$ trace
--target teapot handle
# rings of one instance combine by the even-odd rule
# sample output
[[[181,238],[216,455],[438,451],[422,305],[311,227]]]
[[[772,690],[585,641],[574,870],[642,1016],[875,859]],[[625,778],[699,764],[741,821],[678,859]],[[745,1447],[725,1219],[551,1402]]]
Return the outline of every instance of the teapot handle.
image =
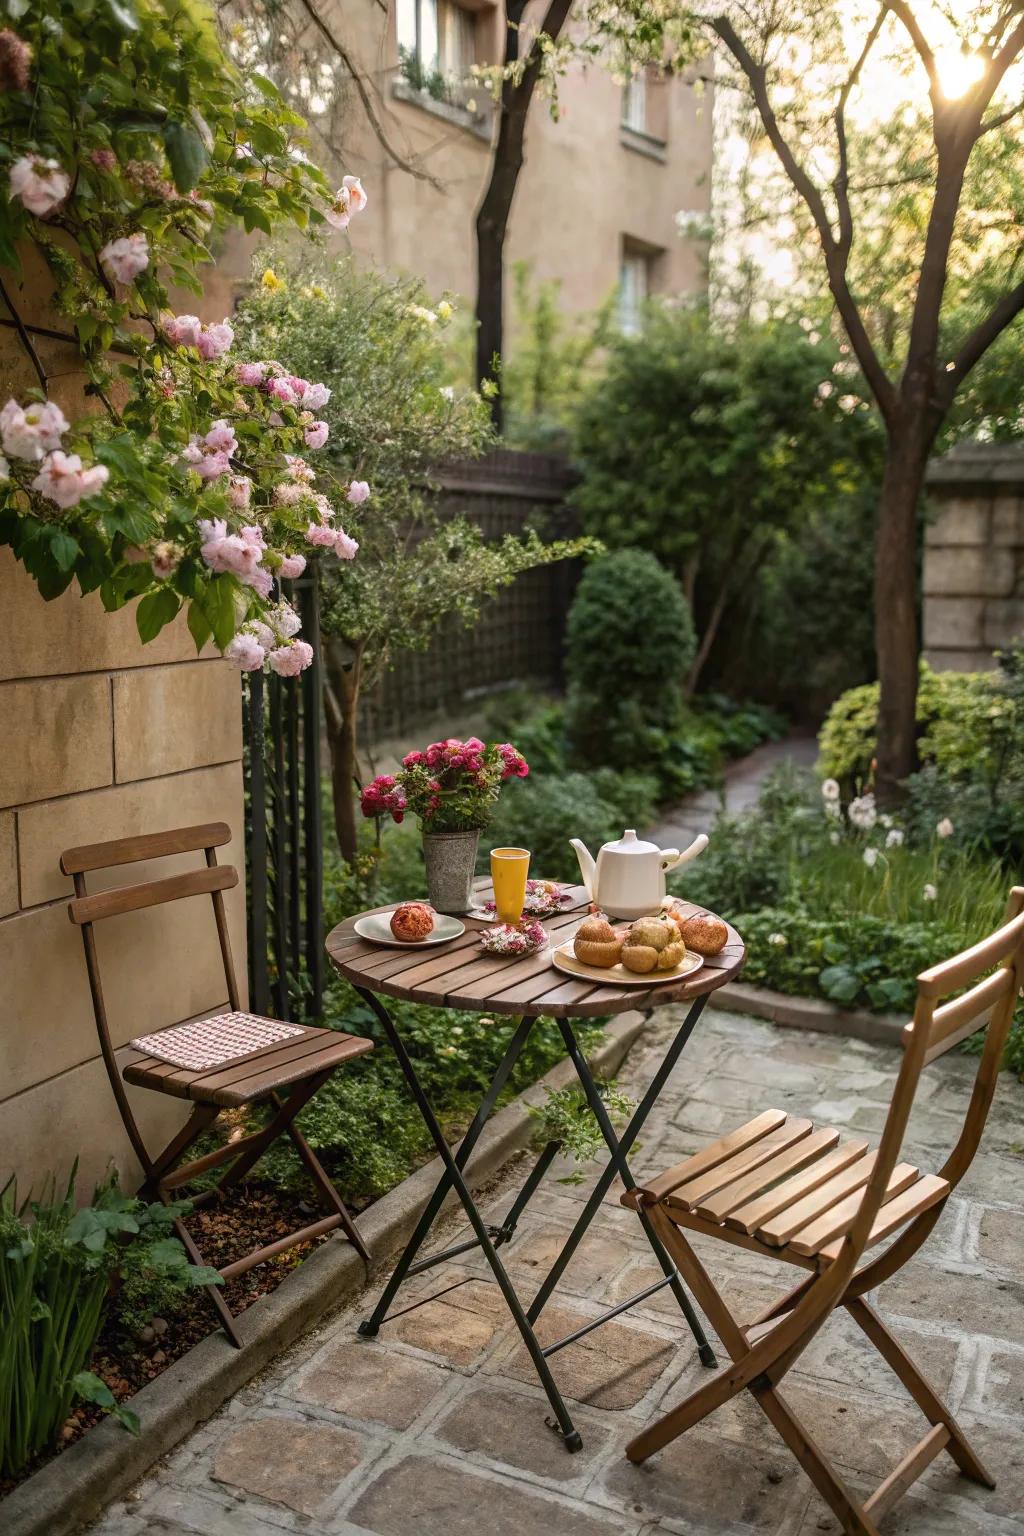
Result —
[[[701,833],[694,840],[683,852],[673,849],[663,850],[661,857],[661,870],[666,873],[673,868],[698,856],[708,845],[709,839],[707,834]]]

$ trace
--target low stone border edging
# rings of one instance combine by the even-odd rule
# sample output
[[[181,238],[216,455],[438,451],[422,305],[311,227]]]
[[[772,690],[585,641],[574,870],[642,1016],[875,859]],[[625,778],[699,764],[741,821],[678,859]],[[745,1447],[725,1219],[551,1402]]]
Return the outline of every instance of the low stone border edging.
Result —
[[[739,982],[732,982],[719,989],[715,996],[715,1007],[763,1018],[784,1027],[811,1030],[892,1045],[900,1044],[903,1029],[908,1020],[905,1016],[844,1009],[823,999],[797,997]]]
[[[142,1422],[142,1434],[136,1439],[108,1418],[18,1486],[0,1505],[0,1526],[5,1536],[70,1536],[140,1478],[160,1458],[307,1329],[363,1288],[367,1271],[350,1244],[340,1239],[320,1245],[273,1293],[260,1299],[236,1320],[244,1348],[235,1350],[219,1330],[208,1336],[130,1399]],[[471,1165],[473,1189],[487,1183],[514,1152],[528,1146],[534,1126],[526,1106],[543,1101],[545,1089],[566,1087],[576,1076],[567,1058],[494,1116],[480,1138]],[[359,1220],[362,1235],[381,1268],[408,1237],[443,1168],[436,1156],[371,1206]],[[607,1076],[617,1072],[645,1026],[644,1016],[628,1012],[609,1021],[604,1040],[589,1058],[596,1073]]]

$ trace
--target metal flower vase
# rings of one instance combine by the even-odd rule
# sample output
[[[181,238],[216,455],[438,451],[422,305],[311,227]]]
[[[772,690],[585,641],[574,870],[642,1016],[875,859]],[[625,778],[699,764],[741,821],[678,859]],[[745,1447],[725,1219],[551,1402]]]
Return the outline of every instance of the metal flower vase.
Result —
[[[423,841],[428,899],[435,910],[441,913],[456,915],[467,912],[472,904],[472,888],[480,834],[479,830],[450,832],[423,832]]]

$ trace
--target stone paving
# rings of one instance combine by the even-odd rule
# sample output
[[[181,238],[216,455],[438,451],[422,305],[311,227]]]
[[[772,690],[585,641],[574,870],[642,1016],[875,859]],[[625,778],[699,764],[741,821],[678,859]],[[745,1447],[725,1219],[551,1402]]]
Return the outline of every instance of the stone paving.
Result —
[[[705,1374],[667,1291],[554,1356],[555,1371],[584,1437],[584,1450],[570,1457],[544,1422],[547,1407],[497,1292],[474,1257],[418,1276],[399,1302],[432,1295],[460,1278],[465,1284],[386,1325],[377,1341],[358,1341],[354,1328],[378,1287],[315,1330],[184,1443],[93,1527],[93,1536],[273,1536],[299,1531],[315,1536],[478,1536],[654,1536],[813,1536],[839,1527],[750,1398],[736,1399],[639,1469],[625,1461],[623,1444]],[[1004,1074],[981,1152],[922,1253],[878,1294],[881,1311],[963,1423],[999,1480],[994,1493],[970,1484],[943,1455],[882,1524],[886,1536],[1024,1536],[1024,1222],[1021,1212],[1024,1087]],[[897,1054],[889,1047],[796,1033],[708,1009],[672,1078],[634,1159],[636,1170],[663,1168],[768,1104],[812,1113],[819,1121],[877,1134]],[[787,1378],[783,1393],[856,1488],[869,1491],[924,1432],[924,1421],[882,1361],[843,1316],[831,1320]],[[659,1277],[635,1217],[609,1198],[541,1323],[551,1338]],[[934,1169],[958,1133],[974,1064],[955,1053],[928,1068],[909,1133],[908,1156]],[[589,1188],[550,1180],[543,1186],[506,1255],[517,1285],[529,1297]],[[761,1309],[793,1282],[789,1268],[719,1243],[701,1245],[702,1255],[740,1317]],[[648,1079],[670,1026],[666,1009],[635,1051],[620,1081],[634,1092]],[[519,1161],[487,1197],[488,1214],[502,1213],[525,1168]],[[464,1230],[453,1216],[442,1241]]]

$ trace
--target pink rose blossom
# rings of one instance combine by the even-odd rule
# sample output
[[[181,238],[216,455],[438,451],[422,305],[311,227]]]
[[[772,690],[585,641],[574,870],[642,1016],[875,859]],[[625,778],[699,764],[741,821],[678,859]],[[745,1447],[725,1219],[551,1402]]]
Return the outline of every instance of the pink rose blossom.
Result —
[[[175,346],[196,348],[204,360],[216,359],[228,351],[233,343],[234,337],[233,329],[227,320],[209,326],[194,315],[166,316],[163,323],[168,340]]]
[[[243,627],[243,632],[253,635],[264,650],[271,650],[277,643],[277,638],[269,625],[258,619],[248,621]]]
[[[308,544],[319,547],[334,547],[336,538],[335,530],[328,526],[318,523],[310,523],[305,536]]]
[[[100,263],[111,280],[126,285],[132,283],[138,275],[149,266],[149,245],[145,233],[137,232],[128,236],[107,243],[99,252]]]
[[[239,578],[242,583],[253,587],[263,595],[270,592],[271,573],[259,570],[265,545],[262,534],[258,528],[251,527],[243,528],[239,534],[229,534],[224,519],[199,520],[197,525],[203,540],[200,552],[205,564],[216,573],[228,572]]]
[[[44,459],[39,472],[32,482],[32,488],[65,509],[75,506],[83,499],[97,493],[110,477],[107,467],[97,465],[84,470],[80,456],[76,454],[69,455],[56,449]]]
[[[236,511],[245,511],[250,507],[252,488],[252,483],[246,476],[231,476],[226,493],[229,505]]]
[[[185,314],[177,316],[166,316],[163,321],[164,331],[169,341],[176,346],[192,346],[197,347],[201,324],[198,316]]]
[[[291,481],[280,482],[275,488],[273,494],[275,503],[281,506],[289,506],[297,504],[306,498],[307,494],[306,488],[302,485]]]
[[[353,216],[363,211],[367,203],[367,195],[358,177],[346,175],[331,204],[324,216],[328,223],[339,230],[343,230],[347,228]]]
[[[267,392],[270,397],[285,405],[296,405],[297,397],[289,379],[276,377],[270,379],[266,386]]]
[[[307,447],[313,450],[319,450],[325,445],[329,434],[329,428],[326,422],[318,420],[305,427],[304,438]]]
[[[273,586],[273,575],[267,568],[260,564],[255,566],[249,575],[240,578],[243,584],[248,586],[257,592],[260,597],[266,599],[270,596]]]
[[[113,172],[117,169],[118,161],[114,152],[108,148],[100,148],[92,151],[89,158],[97,168],[105,172]]]
[[[59,407],[51,402],[29,404],[23,408],[10,398],[0,412],[0,438],[5,453],[14,457],[36,460],[41,459],[44,454],[60,448],[62,435],[68,430],[68,423]]]
[[[238,443],[232,427],[223,418],[215,421],[206,434],[204,440],[207,449],[232,455],[237,451]]]
[[[261,362],[253,363],[239,363],[235,370],[235,377],[240,384],[246,387],[259,387],[263,382],[267,369],[268,364]]]
[[[264,648],[253,635],[240,631],[231,640],[223,653],[225,658],[242,671],[254,671],[262,668],[265,658]]]
[[[0,33],[0,92],[13,91],[25,91],[29,88],[32,50],[28,44],[9,28],[4,28]]]
[[[302,575],[306,567],[306,558],[300,554],[283,556],[279,568],[279,575],[284,579],[296,579]]]
[[[326,405],[331,396],[331,390],[322,383],[313,383],[307,382],[302,395],[302,402],[303,406],[315,411]]]
[[[338,558],[344,560],[350,560],[354,558],[359,548],[358,542],[339,529],[334,537],[334,549]]]
[[[302,481],[310,484],[314,482],[315,478],[314,472],[304,459],[295,455],[285,455],[286,464],[291,478],[296,481]]]
[[[268,660],[271,669],[280,676],[296,676],[313,662],[313,647],[307,642],[300,640],[294,640],[289,645],[276,648],[269,653]]]
[[[291,604],[286,601],[282,600],[269,610],[266,617],[270,626],[281,640],[291,639],[298,634],[301,628],[301,619]]]
[[[180,562],[181,551],[178,546],[168,541],[162,541],[153,548],[150,558],[151,566],[154,574],[158,579],[165,580],[172,574]]]
[[[367,481],[352,480],[347,491],[347,500],[353,505],[360,505],[366,502],[371,494],[369,485]]]
[[[197,344],[200,355],[204,360],[211,360],[221,357],[230,349],[234,340],[234,331],[226,319],[221,322],[208,325],[202,324]]]
[[[30,154],[15,161],[10,170],[9,193],[11,200],[18,198],[29,212],[44,220],[66,200],[71,184],[70,177],[60,167],[57,161]]]

